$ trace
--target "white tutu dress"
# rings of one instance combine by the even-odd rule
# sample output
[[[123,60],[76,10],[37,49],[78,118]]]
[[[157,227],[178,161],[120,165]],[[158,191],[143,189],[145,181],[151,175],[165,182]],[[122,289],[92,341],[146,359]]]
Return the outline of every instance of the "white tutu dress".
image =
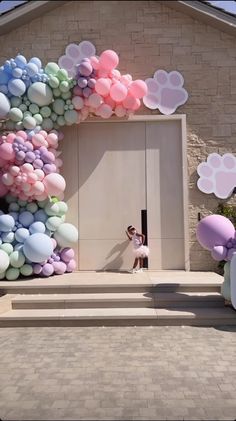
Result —
[[[134,234],[133,236],[132,234],[133,251],[136,259],[137,258],[144,258],[148,257],[149,253],[149,249],[147,246],[143,245],[141,241],[141,237],[136,234]]]

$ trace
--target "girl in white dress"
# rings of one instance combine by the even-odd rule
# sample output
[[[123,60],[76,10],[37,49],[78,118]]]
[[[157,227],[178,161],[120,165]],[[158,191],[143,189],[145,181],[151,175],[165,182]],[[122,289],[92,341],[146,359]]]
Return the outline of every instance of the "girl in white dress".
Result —
[[[144,245],[145,237],[145,235],[137,232],[136,228],[131,225],[126,229],[126,234],[129,240],[132,241],[133,245],[133,250],[135,257],[133,267],[130,272],[132,273],[141,272],[143,271],[143,259],[149,256],[149,249],[148,247]],[[139,270],[137,270],[137,266],[139,262]]]

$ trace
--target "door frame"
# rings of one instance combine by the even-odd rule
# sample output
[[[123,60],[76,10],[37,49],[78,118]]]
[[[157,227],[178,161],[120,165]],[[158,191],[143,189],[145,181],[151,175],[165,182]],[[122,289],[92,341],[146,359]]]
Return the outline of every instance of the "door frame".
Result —
[[[181,125],[181,135],[182,157],[182,172],[183,176],[182,181],[183,194],[183,198],[184,238],[184,248],[185,270],[190,272],[190,255],[189,232],[189,214],[188,205],[189,201],[188,196],[188,180],[187,157],[187,141],[186,118],[186,114],[174,114],[170,115],[131,115],[127,118],[120,118],[112,117],[106,120],[94,117],[95,118],[89,118],[81,124],[98,123],[105,123],[110,124],[119,122],[119,123],[140,122],[146,122],[153,121],[151,122],[166,121],[179,121]]]

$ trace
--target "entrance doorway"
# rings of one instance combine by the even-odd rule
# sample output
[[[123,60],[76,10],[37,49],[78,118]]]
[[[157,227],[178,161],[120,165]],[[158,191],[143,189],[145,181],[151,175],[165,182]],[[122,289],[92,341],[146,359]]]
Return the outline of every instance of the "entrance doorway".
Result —
[[[181,120],[173,120],[165,121],[144,121],[83,123],[78,128],[78,174],[79,192],[78,196],[79,246],[79,270],[120,270],[130,268],[133,262],[132,246],[125,236],[125,229],[131,224],[141,230],[142,215],[147,215],[147,237],[150,254],[148,261],[148,268],[154,270],[171,270],[186,269],[186,257],[184,215],[183,160]]]

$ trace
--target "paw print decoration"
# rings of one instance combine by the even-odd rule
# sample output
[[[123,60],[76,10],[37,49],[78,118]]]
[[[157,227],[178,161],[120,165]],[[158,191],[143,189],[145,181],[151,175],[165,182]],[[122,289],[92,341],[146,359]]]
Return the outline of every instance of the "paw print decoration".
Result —
[[[197,182],[198,188],[203,192],[207,194],[214,193],[216,197],[223,199],[230,197],[233,193],[236,186],[236,157],[228,152],[222,156],[216,153],[213,153],[208,156],[207,161],[199,164],[197,168],[197,172],[200,177]]]
[[[177,71],[166,72],[165,70],[157,70],[155,73],[153,78],[149,78],[145,80],[148,90],[147,95],[143,98],[143,102],[146,107],[150,109],[158,109],[163,114],[168,115],[173,114],[176,110],[178,106],[183,105],[187,101],[188,97],[187,91],[183,88],[184,80],[183,76]]]

